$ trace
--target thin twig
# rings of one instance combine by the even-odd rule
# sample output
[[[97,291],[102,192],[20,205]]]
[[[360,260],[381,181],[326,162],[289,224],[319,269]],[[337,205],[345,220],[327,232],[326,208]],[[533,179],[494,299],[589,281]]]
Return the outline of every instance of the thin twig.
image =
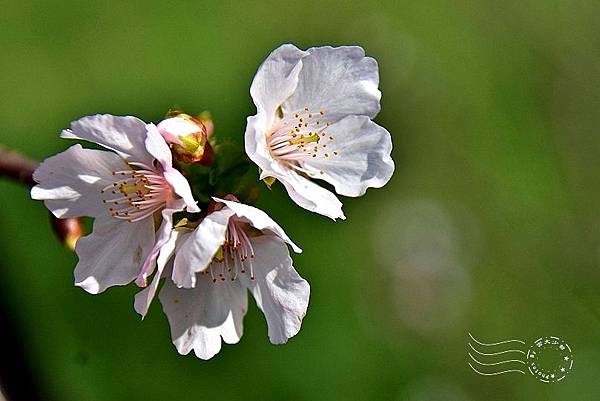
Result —
[[[33,187],[36,183],[33,178],[33,174],[39,163],[30,159],[15,151],[10,150],[0,145],[0,177],[7,177],[16,181],[29,187]],[[76,242],[83,234],[82,222],[81,218],[71,218],[59,219],[50,213],[52,227],[55,233],[62,243],[70,249],[74,250]]]
[[[30,187],[35,185],[32,175],[38,165],[38,163],[30,159],[15,151],[11,151],[0,145],[0,176],[7,177]]]

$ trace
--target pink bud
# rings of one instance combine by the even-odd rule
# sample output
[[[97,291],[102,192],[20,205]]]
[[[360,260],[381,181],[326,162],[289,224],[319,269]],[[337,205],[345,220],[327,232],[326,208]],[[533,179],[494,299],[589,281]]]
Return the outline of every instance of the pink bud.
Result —
[[[198,163],[208,165],[212,164],[213,154],[212,148],[208,142],[208,137],[206,127],[202,121],[186,114],[182,113],[172,117],[168,118],[160,122],[157,126],[160,133],[166,141],[170,145],[174,155],[178,160],[187,163]]]

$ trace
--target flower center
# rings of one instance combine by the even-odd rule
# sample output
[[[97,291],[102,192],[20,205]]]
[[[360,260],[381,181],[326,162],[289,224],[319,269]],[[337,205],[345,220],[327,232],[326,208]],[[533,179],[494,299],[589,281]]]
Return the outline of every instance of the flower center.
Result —
[[[109,206],[108,210],[113,217],[131,222],[135,222],[150,216],[155,212],[164,207],[172,191],[170,186],[163,176],[156,172],[150,170],[143,169],[139,170],[116,171],[112,173],[115,178],[115,181],[101,190],[102,201]]]
[[[225,241],[207,268],[201,273],[205,275],[210,274],[214,284],[218,281],[224,282],[228,280],[235,281],[239,274],[245,274],[248,270],[251,280],[255,280],[253,262],[255,254],[250,240],[245,228],[248,224],[233,217],[229,221],[225,237]]]
[[[325,121],[325,111],[311,112],[307,106],[304,109],[284,115],[280,107],[277,112],[280,117],[274,124],[267,138],[267,144],[272,157],[293,169],[311,175],[302,165],[306,161],[318,158],[327,158],[338,155],[338,151],[333,149],[335,138],[325,131],[329,128],[330,123]]]

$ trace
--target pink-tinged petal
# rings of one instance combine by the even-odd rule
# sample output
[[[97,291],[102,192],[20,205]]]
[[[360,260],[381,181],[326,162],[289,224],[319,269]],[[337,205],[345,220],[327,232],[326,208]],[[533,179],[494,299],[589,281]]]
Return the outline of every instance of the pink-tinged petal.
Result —
[[[168,208],[164,208],[161,213],[162,217],[162,222],[156,233],[156,240],[154,245],[145,260],[135,282],[139,286],[144,288],[147,284],[147,277],[151,275],[154,270],[156,264],[156,260],[162,248],[169,240],[171,236],[173,224],[173,215],[176,210]]]
[[[176,194],[183,198],[187,206],[187,211],[195,213],[200,211],[193,197],[190,186],[187,180],[179,171],[172,167],[172,158],[171,151],[165,140],[158,131],[157,127],[152,124],[147,125],[148,130],[145,145],[149,153],[157,160],[161,163],[163,170],[163,174],[165,178],[171,186]]]
[[[338,218],[345,220],[345,216],[342,210],[342,204],[334,194],[293,171],[283,171],[273,171],[272,175],[284,185],[291,199],[300,206],[308,210],[328,217],[334,220]]]
[[[167,279],[158,296],[168,318],[173,342],[180,354],[185,355],[193,350],[198,358],[209,360],[221,350],[221,337],[227,344],[235,344],[239,341],[243,333],[243,318],[247,310],[247,296],[246,291],[238,281],[230,281],[213,283],[209,276],[204,275],[199,277],[195,288],[191,289],[178,288]]]
[[[152,166],[153,157],[147,152],[144,144],[146,137],[146,123],[138,118],[131,116],[115,116],[107,114],[99,115],[87,116],[71,123],[71,130],[62,130],[61,137],[65,138],[86,140],[100,145],[116,152],[129,162],[133,162],[142,163],[147,166]]]
[[[172,279],[177,287],[191,288],[195,286],[196,282],[196,273],[205,270],[225,240],[225,235],[230,217],[234,214],[231,210],[224,208],[224,209],[211,213],[203,219],[191,235],[186,238],[178,247],[175,258]]]
[[[189,135],[194,133],[198,128],[196,125],[182,118],[172,117],[161,121],[156,127],[161,135],[167,143],[173,143],[181,145],[183,144],[180,139],[180,135],[183,136]]]
[[[172,167],[172,157],[170,148],[154,124],[146,124],[146,131],[145,147],[150,154],[160,163],[165,170]]]
[[[388,182],[394,171],[394,163],[390,155],[392,148],[391,136],[387,130],[373,122],[367,116],[349,116],[333,124],[327,132],[336,140],[327,145],[329,150],[324,150],[317,158],[310,158],[303,163],[303,167],[316,178],[322,179],[333,185],[337,193],[346,196],[362,196],[368,188],[380,188]],[[323,153],[327,153],[328,157],[324,157]]]
[[[215,201],[223,203],[239,217],[247,219],[251,224],[255,228],[262,231],[267,231],[276,235],[290,245],[295,252],[301,253],[302,251],[286,234],[282,228],[271,218],[263,211],[257,208],[237,202],[213,197]]]
[[[252,238],[252,244],[255,250],[255,258],[251,259],[246,263],[252,263],[252,268],[254,275],[254,281],[247,274],[239,275],[240,282],[251,291],[258,306],[263,312],[267,321],[270,341],[275,344],[282,344],[298,333],[309,303],[310,287],[307,281],[300,277],[293,267],[286,244],[276,236],[269,235]]]
[[[164,171],[163,174],[168,183],[170,184],[174,192],[182,198],[185,203],[186,209],[188,212],[195,213],[200,212],[200,208],[198,207],[196,202],[192,194],[190,186],[186,178],[177,170],[173,168]]]
[[[181,230],[173,230],[167,242],[165,242],[161,248],[157,261],[157,270],[150,285],[135,295],[134,307],[137,313],[139,313],[142,317],[145,317],[156,293],[160,280],[163,276],[163,273],[175,250],[176,244],[181,235],[185,235]]]
[[[45,205],[57,218],[64,218],[84,216],[98,217],[103,216],[110,216],[108,208],[102,201],[101,190],[108,185],[112,184],[114,178],[111,172],[127,169],[126,163],[116,153],[100,150],[84,149],[79,145],[74,145],[65,151],[45,160],[35,171],[33,177],[38,184],[31,191],[31,198],[38,200],[43,200]]]
[[[94,294],[100,293],[110,286],[125,285],[133,281],[139,272],[142,263],[154,244],[154,224],[152,219],[144,219],[134,223],[109,217],[95,219],[92,233],[79,239],[76,246],[76,250],[79,260],[74,272],[75,280],[75,285],[81,287],[88,292]]]
[[[335,47],[326,46],[308,49],[309,55],[302,59],[302,69],[299,75],[297,87],[293,94],[284,104],[284,108],[292,112],[302,110],[306,107],[315,112],[324,111],[324,120],[331,122],[336,121],[348,115],[364,115],[373,118],[379,113],[381,93],[378,89],[379,79],[377,62],[372,58],[366,57],[363,49],[356,46],[349,46]]]

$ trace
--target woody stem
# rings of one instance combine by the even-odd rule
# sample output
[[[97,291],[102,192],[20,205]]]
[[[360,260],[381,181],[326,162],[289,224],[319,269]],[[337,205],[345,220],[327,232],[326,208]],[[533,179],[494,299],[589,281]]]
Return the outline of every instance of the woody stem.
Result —
[[[7,177],[17,182],[30,187],[34,186],[36,183],[33,178],[33,174],[39,163],[24,156],[18,152],[10,150],[0,144],[0,177]],[[54,217],[51,213],[51,223],[54,231],[63,244],[73,250],[77,239],[83,235],[82,222],[80,218],[71,218],[61,219]]]
[[[35,183],[32,176],[34,171],[38,165],[38,163],[30,159],[15,151],[10,150],[0,145],[0,176],[7,177],[27,186],[33,186]]]

